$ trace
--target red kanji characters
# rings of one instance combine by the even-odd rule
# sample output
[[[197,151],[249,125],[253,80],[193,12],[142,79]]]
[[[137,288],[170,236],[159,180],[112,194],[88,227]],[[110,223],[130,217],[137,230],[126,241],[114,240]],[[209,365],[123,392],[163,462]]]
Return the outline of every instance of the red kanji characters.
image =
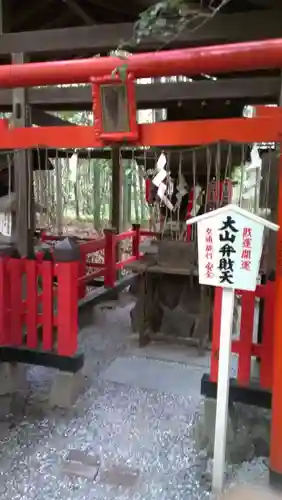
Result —
[[[213,270],[213,261],[212,263],[213,255],[213,244],[212,231],[211,227],[206,229],[205,242],[205,257],[207,261],[206,266],[205,264],[206,274],[206,278],[210,279],[214,277]]]
[[[206,255],[206,259],[211,260],[213,255],[213,248],[212,244],[206,244],[205,253],[206,251],[205,257]]]
[[[241,268],[244,270],[249,271],[251,270],[251,261],[249,260],[242,260],[241,264]]]
[[[251,258],[252,238],[252,229],[247,227],[246,227],[244,228],[243,229],[243,247],[241,257],[241,269],[245,270],[246,271],[250,271],[251,269]]]
[[[243,248],[241,256],[242,261],[243,260],[250,260],[251,258],[251,250],[249,249],[245,249]]]
[[[243,227],[243,241],[246,238],[252,238],[252,229],[250,228],[245,227],[244,229]]]
[[[206,236],[205,240],[207,244],[208,243],[212,244],[213,240],[212,239],[212,230],[209,228],[207,228],[206,232]]]
[[[214,267],[212,262],[208,261],[205,267],[206,269],[206,277],[210,279],[213,278],[213,267]]]
[[[247,238],[243,239],[243,248],[251,248],[252,241],[251,238]]]

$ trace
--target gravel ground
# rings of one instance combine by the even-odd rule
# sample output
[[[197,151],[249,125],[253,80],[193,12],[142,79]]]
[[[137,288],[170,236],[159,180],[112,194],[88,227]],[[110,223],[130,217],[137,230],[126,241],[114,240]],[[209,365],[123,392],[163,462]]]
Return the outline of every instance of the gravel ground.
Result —
[[[48,410],[47,399],[54,374],[52,370],[35,367],[28,370],[29,392],[27,398],[15,398],[13,416],[2,415],[0,425],[0,498],[4,500],[73,500],[108,500],[112,499],[131,500],[155,500],[202,499],[209,498],[211,463],[203,452],[197,453],[194,448],[193,429],[201,410],[200,396],[194,391],[187,397],[181,395],[144,388],[140,379],[140,386],[107,380],[104,375],[115,359],[122,356],[135,360],[128,348],[128,339],[130,335],[129,315],[130,303],[126,300],[116,307],[100,310],[96,309],[92,326],[84,329],[80,336],[81,344],[86,356],[85,370],[87,379],[87,389],[71,410]],[[95,458],[97,464],[97,474],[94,479],[85,478],[80,475],[71,476],[64,471],[64,462],[71,449],[84,451]],[[241,468],[228,467],[228,483],[266,481],[267,467],[261,459],[251,464],[243,464]],[[163,370],[166,363],[179,369],[179,363],[155,359],[156,366]]]

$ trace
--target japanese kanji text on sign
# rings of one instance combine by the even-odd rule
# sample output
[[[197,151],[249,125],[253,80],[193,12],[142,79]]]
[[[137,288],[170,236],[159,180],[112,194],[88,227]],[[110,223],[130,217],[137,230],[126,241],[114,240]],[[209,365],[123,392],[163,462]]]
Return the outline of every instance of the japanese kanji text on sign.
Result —
[[[206,219],[199,221],[198,226],[198,247],[199,269],[199,283],[208,285],[251,290],[255,289],[259,266],[262,248],[263,234],[263,226],[259,223],[249,219],[240,213],[230,210],[215,215]]]

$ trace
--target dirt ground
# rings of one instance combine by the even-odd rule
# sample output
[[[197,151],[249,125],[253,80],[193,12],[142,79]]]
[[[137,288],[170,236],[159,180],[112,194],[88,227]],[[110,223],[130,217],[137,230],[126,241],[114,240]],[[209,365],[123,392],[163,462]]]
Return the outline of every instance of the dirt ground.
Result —
[[[26,393],[14,395],[12,403],[2,396],[0,407],[0,500],[130,500],[202,500],[210,497],[210,464],[204,452],[198,453],[195,448],[194,429],[202,407],[200,395],[200,380],[209,363],[208,356],[199,357],[192,351],[177,349],[172,346],[151,345],[142,351],[138,348],[130,328],[129,312],[132,305],[132,298],[125,293],[120,296],[119,301],[107,303],[90,312],[87,326],[80,333],[80,346],[85,354],[85,376],[86,388],[71,410],[49,409],[48,395],[56,372],[35,366],[27,369],[28,389]],[[244,482],[247,476],[252,481],[264,476],[266,468],[256,463],[241,469],[240,482]],[[70,451],[77,456],[84,453],[81,463],[75,462],[71,472],[68,459]],[[230,480],[237,481],[238,471],[230,469]],[[7,414],[8,402],[10,410]]]

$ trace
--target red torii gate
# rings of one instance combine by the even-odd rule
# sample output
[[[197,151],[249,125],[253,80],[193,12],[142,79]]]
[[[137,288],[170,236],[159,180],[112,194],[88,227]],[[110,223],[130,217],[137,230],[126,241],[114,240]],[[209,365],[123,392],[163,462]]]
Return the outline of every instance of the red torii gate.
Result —
[[[217,74],[238,71],[278,68],[282,67],[282,39],[271,40],[169,51],[131,55],[124,61],[117,57],[108,57],[69,61],[62,61],[0,66],[0,87],[21,87],[91,82],[92,78],[109,76],[118,66],[125,64],[127,71],[133,74],[135,78],[179,75],[183,74],[191,76],[202,73]],[[138,145],[161,145],[166,146],[203,144],[221,140],[231,140],[241,142],[282,142],[282,118],[281,109],[275,110],[268,108],[266,115],[251,119],[212,120],[191,122],[162,123],[140,126]],[[282,368],[282,197],[282,159],[280,155],[279,179],[278,218],[277,222],[280,227],[277,240],[276,297],[274,336],[274,361],[273,374],[270,476],[273,482],[282,484],[282,392],[281,388]],[[61,127],[18,129],[10,129],[2,122],[0,137],[0,149],[21,148],[29,148],[41,144],[50,147],[95,147],[100,147],[104,145],[103,141],[96,137],[92,127]]]
[[[136,54],[128,56],[126,59],[117,57],[104,57],[65,61],[6,65],[0,66],[0,87],[21,87],[78,83],[89,82],[92,77],[104,77],[111,74],[118,67],[126,64],[128,72],[133,73],[135,78],[140,78],[179,75],[183,74],[189,76],[198,75],[202,73],[218,74],[231,72],[278,68],[282,67],[282,39],[272,39],[270,40],[184,49]]]

